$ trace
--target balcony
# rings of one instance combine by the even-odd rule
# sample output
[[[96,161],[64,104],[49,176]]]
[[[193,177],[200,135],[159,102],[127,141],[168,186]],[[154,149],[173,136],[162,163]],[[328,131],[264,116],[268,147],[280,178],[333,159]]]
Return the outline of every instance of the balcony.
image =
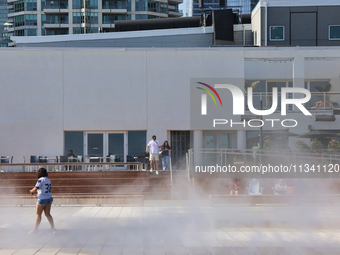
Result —
[[[45,6],[43,8],[43,12],[46,13],[68,13],[68,2],[66,1],[49,1],[51,2],[46,2]]]
[[[102,9],[102,13],[106,13],[117,14],[127,14],[127,9]]]
[[[7,3],[13,3],[18,1],[20,0],[7,0]]]
[[[7,5],[7,10],[13,10],[14,6],[13,8],[13,5]]]
[[[170,10],[170,8],[168,12],[169,17],[182,17],[183,15],[183,11],[181,10],[176,10],[178,11],[174,10]]]
[[[182,4],[183,2],[183,0],[169,0],[169,4]]]

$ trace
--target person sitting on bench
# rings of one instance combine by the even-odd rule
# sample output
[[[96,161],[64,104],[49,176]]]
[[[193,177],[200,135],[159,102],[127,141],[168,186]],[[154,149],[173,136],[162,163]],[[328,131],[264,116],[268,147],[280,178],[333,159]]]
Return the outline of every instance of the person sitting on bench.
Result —
[[[287,192],[287,185],[283,179],[280,179],[278,183],[275,185],[275,189],[276,193],[281,194],[286,194]]]
[[[230,195],[238,195],[238,194],[240,187],[240,180],[235,178],[233,181],[232,188],[230,192]]]

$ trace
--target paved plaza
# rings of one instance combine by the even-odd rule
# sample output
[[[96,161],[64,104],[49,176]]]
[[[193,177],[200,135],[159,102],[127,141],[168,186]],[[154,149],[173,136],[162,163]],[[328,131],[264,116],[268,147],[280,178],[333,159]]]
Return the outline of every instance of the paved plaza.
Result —
[[[35,219],[35,207],[31,206],[17,207],[0,207],[0,254],[35,254],[39,255],[48,254],[152,254],[156,255],[167,254],[316,254],[340,254],[340,206],[236,206],[214,207],[209,206],[207,202],[146,201],[144,207],[108,207],[76,206],[52,206],[52,212],[58,232],[54,234],[50,233],[47,220],[44,216],[37,235],[30,235],[26,233],[33,227]]]

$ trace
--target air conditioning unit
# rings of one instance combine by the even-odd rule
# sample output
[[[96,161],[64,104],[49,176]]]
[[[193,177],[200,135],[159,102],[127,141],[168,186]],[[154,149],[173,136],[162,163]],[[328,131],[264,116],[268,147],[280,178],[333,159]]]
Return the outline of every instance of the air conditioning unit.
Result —
[[[340,109],[333,109],[333,115],[340,115]]]

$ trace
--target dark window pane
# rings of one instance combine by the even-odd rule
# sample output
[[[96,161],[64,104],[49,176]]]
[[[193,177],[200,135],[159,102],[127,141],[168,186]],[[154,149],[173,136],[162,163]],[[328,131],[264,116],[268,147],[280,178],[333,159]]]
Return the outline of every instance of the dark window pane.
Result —
[[[133,156],[144,155],[145,150],[147,141],[146,140],[146,131],[128,131],[128,154]]]
[[[73,150],[73,153],[76,155],[83,155],[83,136],[84,136],[82,131],[65,131],[64,150],[64,155],[66,155],[68,154],[68,150]]]

